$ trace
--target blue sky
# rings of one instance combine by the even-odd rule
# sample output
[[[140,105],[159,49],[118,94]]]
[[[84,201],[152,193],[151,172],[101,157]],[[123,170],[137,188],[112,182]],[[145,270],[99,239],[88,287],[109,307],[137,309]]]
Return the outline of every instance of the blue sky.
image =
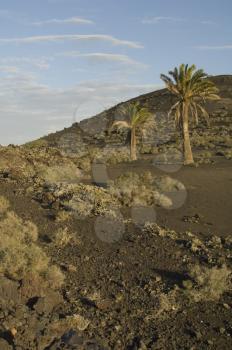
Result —
[[[210,74],[231,74],[232,50],[232,0],[211,1],[164,0],[19,0],[0,1],[0,144],[21,143],[31,140],[60,129],[84,118],[95,114],[123,100],[162,87],[159,73],[164,73],[181,63],[194,63]]]

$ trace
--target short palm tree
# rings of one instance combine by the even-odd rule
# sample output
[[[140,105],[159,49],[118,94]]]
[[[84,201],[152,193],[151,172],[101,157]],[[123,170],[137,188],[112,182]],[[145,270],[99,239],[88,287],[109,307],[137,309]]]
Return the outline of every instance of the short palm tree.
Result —
[[[201,69],[197,71],[195,65],[190,66],[182,64],[177,68],[169,72],[169,76],[161,74],[161,78],[165,83],[168,90],[177,97],[177,100],[170,110],[169,114],[174,114],[175,118],[176,124],[182,130],[183,136],[183,140],[185,164],[190,164],[194,163],[190,141],[189,128],[189,117],[192,116],[197,124],[198,122],[199,113],[205,117],[208,124],[209,120],[209,116],[202,104],[209,100],[217,100],[221,97],[218,96],[218,90],[212,81],[208,80],[208,75]]]
[[[138,130],[141,131],[145,130],[148,125],[147,124],[151,117],[151,114],[146,107],[140,107],[139,103],[137,102],[133,102],[135,103],[130,103],[125,106],[122,106],[119,110],[120,115],[123,115],[125,119],[121,121],[114,121],[112,127],[117,126],[115,127],[122,128],[127,128],[130,132],[130,150],[131,160],[136,160],[137,158],[137,134],[136,134]]]

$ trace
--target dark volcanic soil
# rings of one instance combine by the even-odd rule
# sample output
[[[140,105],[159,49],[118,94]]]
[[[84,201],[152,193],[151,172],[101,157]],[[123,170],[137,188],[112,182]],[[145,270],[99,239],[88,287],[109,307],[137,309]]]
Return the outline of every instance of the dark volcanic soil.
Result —
[[[180,208],[168,210],[161,208],[157,208],[157,223],[168,227],[178,231],[188,230],[204,234],[218,234],[221,236],[231,234],[232,226],[232,165],[230,161],[219,161],[214,164],[205,164],[198,167],[182,167],[176,172],[165,172],[152,165],[152,156],[149,156],[149,161],[139,161],[134,164],[117,165],[109,169],[109,174],[110,178],[114,178],[127,171],[138,172],[142,172],[147,170],[151,172],[155,175],[168,175],[181,181],[185,186],[187,193],[187,197],[183,204]],[[196,214],[196,220],[193,219]],[[196,221],[193,223],[190,221]]]
[[[105,243],[98,239],[94,230],[96,218],[92,218],[81,221],[74,218],[64,223],[56,222],[53,217],[54,211],[43,209],[14,183],[1,180],[0,193],[9,199],[13,210],[21,217],[33,221],[39,228],[41,246],[52,256],[52,260],[62,268],[67,278],[62,291],[64,302],[59,308],[55,308],[49,316],[33,307],[25,306],[23,317],[27,319],[27,328],[23,322],[17,326],[17,334],[12,338],[6,333],[0,331],[0,350],[9,349],[25,350],[42,349],[38,346],[46,333],[47,326],[54,319],[61,318],[65,315],[80,314],[91,322],[84,332],[66,334],[62,339],[51,336],[51,340],[44,349],[52,350],[65,349],[105,349],[132,350],[159,349],[165,350],[232,349],[232,294],[227,291],[218,302],[206,301],[195,303],[188,303],[185,298],[179,296],[175,297],[175,286],[182,288],[182,281],[187,278],[187,266],[196,263],[205,264],[209,262],[208,253],[200,250],[196,255],[182,242],[169,237],[142,231],[132,223],[127,224],[122,238],[115,243]],[[185,185],[187,192],[187,199],[181,208],[170,210],[157,208],[157,223],[173,229],[181,236],[184,231],[194,232],[203,239],[215,234],[221,237],[231,236],[232,212],[232,161],[227,161],[209,165],[202,165],[198,168],[184,167],[172,175]],[[52,243],[51,237],[58,227],[69,227],[79,240],[80,244],[70,244],[62,249],[57,249]],[[129,170],[138,172],[149,170],[156,174],[162,172],[152,166],[150,160],[129,164],[119,165],[109,168],[109,175],[113,178]],[[231,245],[228,249],[224,243],[213,248],[210,256],[212,260],[227,256],[227,265],[232,266]],[[1,330],[10,316],[0,312]],[[10,314],[16,318],[22,317],[13,309]],[[4,342],[1,348],[1,337],[9,342],[9,348]],[[169,302],[165,299],[168,294]]]

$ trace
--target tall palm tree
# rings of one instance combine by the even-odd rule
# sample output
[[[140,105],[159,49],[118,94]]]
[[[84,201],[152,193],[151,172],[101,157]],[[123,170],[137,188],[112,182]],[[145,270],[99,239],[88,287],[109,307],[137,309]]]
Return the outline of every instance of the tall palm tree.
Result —
[[[125,106],[122,106],[119,110],[120,115],[124,116],[125,120],[119,121],[114,121],[112,127],[125,128],[129,129],[130,133],[130,150],[131,160],[136,160],[137,158],[137,130],[142,131],[149,125],[146,124],[150,121],[151,114],[146,107],[140,107],[139,103],[137,102],[133,102],[135,103],[130,103]]]
[[[209,123],[209,116],[202,104],[209,100],[217,100],[221,97],[218,96],[218,90],[212,81],[208,80],[208,75],[201,69],[197,70],[195,65],[190,66],[183,64],[181,64],[178,69],[177,67],[172,71],[169,72],[169,76],[161,74],[161,78],[165,83],[168,90],[177,97],[177,101],[171,108],[169,114],[174,114],[175,118],[176,124],[182,130],[185,164],[190,164],[194,163],[190,141],[189,128],[189,118],[191,115],[194,119],[196,124],[198,124],[199,111],[206,119],[207,123]]]

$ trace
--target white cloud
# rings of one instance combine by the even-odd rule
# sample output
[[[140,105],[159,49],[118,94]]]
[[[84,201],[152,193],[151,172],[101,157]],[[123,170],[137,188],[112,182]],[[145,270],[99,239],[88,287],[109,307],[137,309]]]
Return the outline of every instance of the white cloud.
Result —
[[[147,18],[142,20],[142,23],[145,24],[157,24],[164,21],[173,22],[183,22],[184,20],[184,22],[187,20],[183,19],[174,17],[162,16],[157,16],[155,17]]]
[[[143,46],[139,43],[132,41],[121,40],[112,36],[108,35],[98,34],[86,34],[82,35],[74,34],[65,34],[63,35],[48,35],[34,36],[26,37],[18,38],[20,37],[14,38],[2,38],[0,39],[0,43],[5,44],[9,43],[22,44],[27,44],[44,42],[75,41],[81,41],[100,42],[98,41],[108,42],[112,44],[117,46],[121,45],[122,46],[126,46],[130,48],[143,48]]]
[[[83,54],[77,51],[67,51],[69,52],[64,52],[57,55],[67,57],[76,58],[80,57],[81,58],[86,58],[92,61],[92,62],[101,63],[118,63],[140,68],[146,68],[149,66],[130,58],[129,56],[121,54],[105,53],[98,52],[96,53],[91,53]]]
[[[48,130],[59,130],[70,125],[74,122],[79,121],[86,117],[94,115],[115,104],[122,101],[141,94],[155,90],[158,86],[150,84],[132,84],[124,82],[119,82],[115,84],[110,82],[89,81],[85,81],[69,88],[53,88],[38,82],[36,76],[30,73],[16,73],[11,76],[2,77],[0,80],[0,119],[1,123],[0,136],[0,144],[17,143],[22,143],[37,138],[46,134]]]
[[[162,22],[176,23],[180,22],[184,22],[199,23],[205,25],[215,24],[213,21],[205,19],[206,20],[188,20],[185,18],[174,17],[168,16],[153,16],[155,17],[145,18],[142,21],[143,24],[158,24]]]
[[[48,24],[93,24],[95,23],[91,20],[85,19],[86,18],[76,17],[70,17],[72,18],[58,19],[52,19],[40,21],[33,22],[32,24],[35,25],[40,26]]]
[[[230,44],[228,45],[223,45],[213,46],[207,45],[197,46],[193,47],[196,49],[205,50],[228,50],[232,49],[232,43],[230,46]]]
[[[209,25],[215,24],[215,22],[211,20],[203,20],[199,22],[202,24]]]
[[[4,65],[0,65],[0,73],[7,73],[12,74],[10,73],[15,73],[19,72],[19,71],[18,67],[14,66]]]
[[[28,66],[29,65],[40,70],[45,70],[49,69],[50,65],[50,62],[54,59],[51,57],[37,57],[39,58],[33,57],[26,57],[20,56],[22,57],[0,57],[0,64],[4,65],[8,64],[12,64],[17,65],[18,69],[20,67],[26,66],[27,68]]]

